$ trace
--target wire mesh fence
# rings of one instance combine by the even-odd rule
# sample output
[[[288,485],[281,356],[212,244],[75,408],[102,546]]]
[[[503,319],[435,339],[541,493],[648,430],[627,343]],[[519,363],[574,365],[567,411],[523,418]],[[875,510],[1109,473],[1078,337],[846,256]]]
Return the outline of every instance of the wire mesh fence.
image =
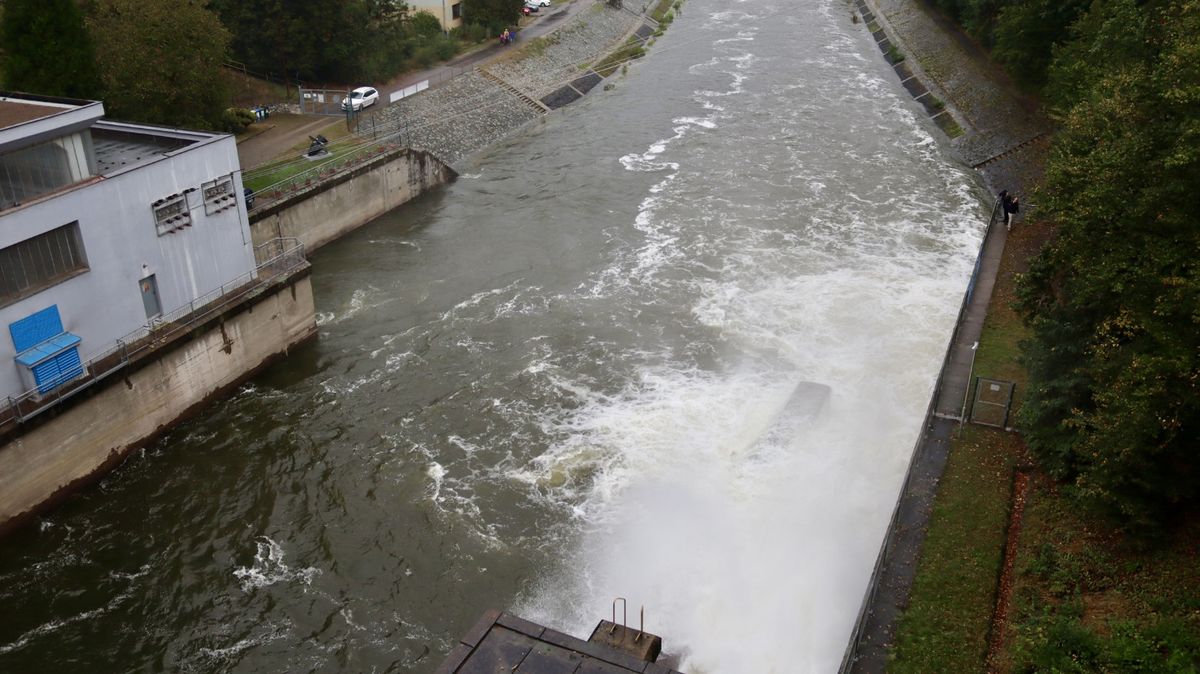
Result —
[[[202,296],[148,321],[133,331],[90,355],[83,363],[83,375],[46,393],[41,393],[35,388],[0,402],[0,425],[24,421],[61,403],[136,360],[144,357],[271,284],[306,265],[303,245],[297,238],[273,239],[255,250],[256,267]]]
[[[973,402],[969,419],[973,423],[999,428],[1006,428],[1010,413],[1016,383],[980,377],[977,376]]]

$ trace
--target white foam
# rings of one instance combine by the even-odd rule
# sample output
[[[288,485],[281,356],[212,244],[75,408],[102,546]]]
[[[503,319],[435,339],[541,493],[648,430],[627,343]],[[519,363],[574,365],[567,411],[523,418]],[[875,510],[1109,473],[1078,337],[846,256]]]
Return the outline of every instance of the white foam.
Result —
[[[256,541],[256,553],[253,563],[249,566],[236,568],[233,572],[234,576],[240,580],[242,591],[249,592],[283,582],[299,582],[304,585],[310,585],[314,577],[323,573],[316,567],[292,568],[284,562],[285,554],[281,546],[270,537],[260,536]]]

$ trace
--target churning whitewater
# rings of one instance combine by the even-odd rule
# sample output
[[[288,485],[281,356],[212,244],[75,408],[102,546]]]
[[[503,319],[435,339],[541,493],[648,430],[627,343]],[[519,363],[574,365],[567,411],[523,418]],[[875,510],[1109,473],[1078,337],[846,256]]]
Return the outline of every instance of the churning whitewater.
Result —
[[[384,217],[314,256],[320,339],[144,452],[8,546],[0,566],[0,671],[53,670],[86,664],[89,671],[431,671],[485,608],[500,607],[584,637],[621,595],[690,674],[831,672],[837,669],[923,416],[983,230],[982,190],[969,170],[948,158],[843,0],[688,0],[668,33],[614,87],[550,117],[465,166],[459,182]]]

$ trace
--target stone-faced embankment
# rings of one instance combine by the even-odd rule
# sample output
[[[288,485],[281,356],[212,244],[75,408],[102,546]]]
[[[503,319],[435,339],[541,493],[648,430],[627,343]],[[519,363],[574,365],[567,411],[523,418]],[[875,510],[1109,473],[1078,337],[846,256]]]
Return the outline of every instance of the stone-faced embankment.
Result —
[[[364,136],[398,133],[401,143],[427,152],[450,165],[489,146],[545,113],[550,106],[539,100],[549,96],[552,103],[563,97],[552,97],[555,92],[578,82],[578,95],[565,97],[572,101],[599,83],[600,76],[588,71],[588,66],[612,51],[647,21],[640,15],[597,2],[554,33],[525,44],[518,42],[510,57],[453,78],[441,86],[401,100],[378,112],[373,125],[359,129]]]

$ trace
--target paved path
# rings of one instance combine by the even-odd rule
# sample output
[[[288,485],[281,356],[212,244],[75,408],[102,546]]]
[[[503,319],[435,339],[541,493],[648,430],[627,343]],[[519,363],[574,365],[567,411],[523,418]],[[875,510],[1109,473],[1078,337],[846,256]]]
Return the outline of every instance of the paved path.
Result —
[[[1026,197],[1041,178],[1051,125],[1035,104],[1027,99],[971,39],[920,0],[865,0],[890,37],[915,63],[912,70],[947,104],[966,133],[951,143],[962,161],[980,170],[994,193],[1004,188],[1022,196],[1023,216],[1031,209]],[[988,230],[981,254],[980,269],[970,303],[966,307],[939,384],[939,394],[918,445],[893,526],[889,532],[876,592],[868,605],[855,660],[845,664],[844,672],[885,672],[896,621],[908,601],[938,482],[946,463],[951,437],[958,427],[973,368],[973,345],[979,341],[1007,238],[1006,229],[997,223]]]
[[[506,47],[493,40],[481,47],[458,56],[444,63],[422,70],[405,73],[378,87],[381,98],[380,107],[384,107],[391,92],[428,79],[431,89],[476,66],[499,58],[528,41],[549,34],[578,14],[594,5],[593,0],[570,0],[543,9],[520,27],[518,42],[514,47]],[[273,114],[265,123],[267,130],[238,143],[238,154],[243,170],[249,170],[279,157],[291,148],[324,129],[344,121],[340,116]]]

